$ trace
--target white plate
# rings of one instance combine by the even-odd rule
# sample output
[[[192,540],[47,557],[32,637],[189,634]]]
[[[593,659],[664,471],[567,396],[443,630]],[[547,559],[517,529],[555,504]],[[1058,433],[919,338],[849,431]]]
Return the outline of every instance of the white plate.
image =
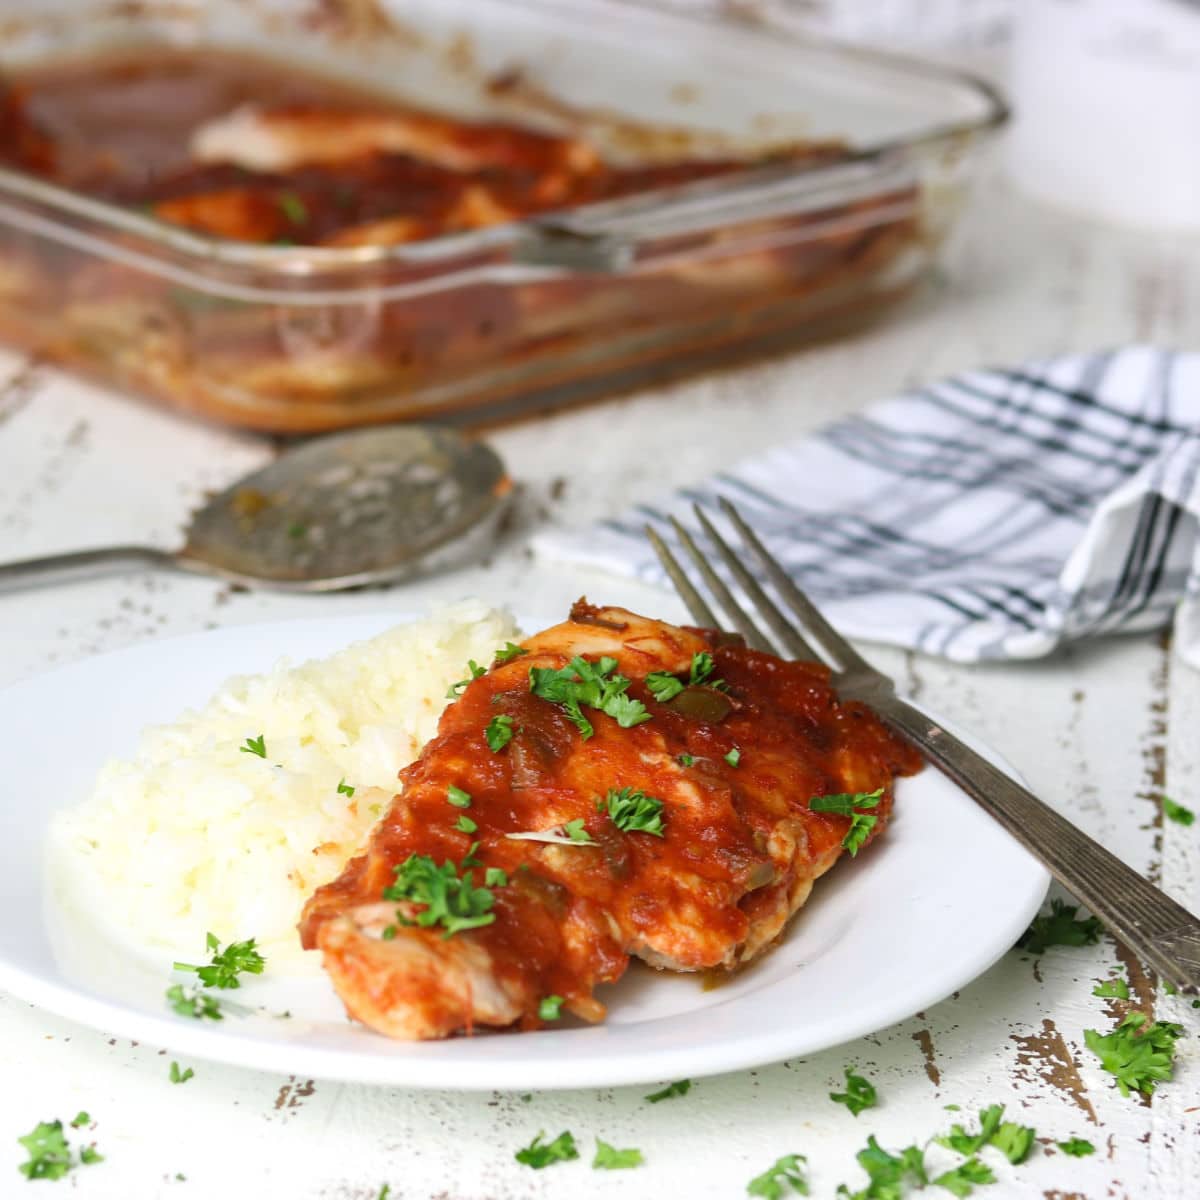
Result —
[[[51,897],[43,862],[43,843],[52,811],[81,802],[106,758],[132,753],[140,730],[200,704],[230,675],[266,670],[285,654],[293,660],[326,654],[396,623],[394,613],[234,627],[134,647],[63,668],[0,692],[0,874],[7,902],[0,904],[0,987],[69,1019],[196,1057],[312,1077],[456,1089],[527,1089],[629,1084],[720,1073],[811,1052],[881,1029],[936,1002],[979,975],[1013,944],[1041,903],[1049,879],[1041,867],[949,781],[931,768],[898,783],[894,816],[884,837],[857,861],[844,861],[822,880],[777,949],[726,985],[707,991],[696,976],[664,975],[635,965],[620,983],[602,991],[611,1011],[606,1024],[417,1044],[394,1043],[347,1021],[325,977],[254,980],[233,998],[272,1011],[291,1010],[291,1020],[256,1012],[215,1023],[176,1017],[163,1002],[168,979],[62,917]]]

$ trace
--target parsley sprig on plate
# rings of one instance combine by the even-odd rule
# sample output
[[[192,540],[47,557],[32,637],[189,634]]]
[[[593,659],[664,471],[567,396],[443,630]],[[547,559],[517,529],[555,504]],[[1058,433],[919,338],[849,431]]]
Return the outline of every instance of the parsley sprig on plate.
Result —
[[[652,718],[644,705],[626,694],[631,682],[628,678],[616,672],[617,660],[604,655],[595,663],[577,655],[564,667],[559,669],[531,667],[529,673],[531,692],[540,698],[560,706],[585,740],[594,735],[594,727],[582,711],[584,707],[600,711],[614,719],[621,728],[631,728]]]
[[[876,809],[885,791],[882,787],[872,792],[830,794],[811,798],[809,802],[809,810],[816,812],[827,812],[851,818],[851,823],[841,843],[854,858],[878,822],[878,816],[866,810]]]
[[[232,989],[240,987],[239,975],[244,973],[257,975],[263,972],[266,960],[257,949],[255,939],[251,938],[241,942],[230,942],[222,952],[219,941],[213,933],[207,932],[206,937],[206,947],[211,953],[211,963],[203,966],[176,961],[173,965],[175,970],[195,973],[203,985],[220,989]]]
[[[807,1163],[806,1156],[793,1153],[780,1157],[774,1164],[761,1174],[753,1178],[746,1186],[746,1194],[768,1200],[781,1200],[789,1194],[809,1195],[809,1184],[802,1165]]]

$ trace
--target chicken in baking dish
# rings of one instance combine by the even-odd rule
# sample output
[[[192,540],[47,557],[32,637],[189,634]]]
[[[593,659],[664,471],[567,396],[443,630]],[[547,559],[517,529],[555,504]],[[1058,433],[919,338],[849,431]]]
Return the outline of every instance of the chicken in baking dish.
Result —
[[[847,851],[854,853],[882,833],[891,812],[893,778],[919,770],[919,756],[862,704],[839,701],[824,667],[756,652],[715,631],[684,628],[579,601],[566,621],[499,652],[489,670],[472,666],[419,758],[401,774],[402,787],[359,856],[309,900],[300,926],[304,945],[321,949],[325,967],[352,1017],[395,1039],[438,1038],[483,1026],[531,1029],[565,1011],[594,1022],[606,1015],[595,988],[620,978],[633,956],[666,971],[734,969],[770,947],[821,876]]]

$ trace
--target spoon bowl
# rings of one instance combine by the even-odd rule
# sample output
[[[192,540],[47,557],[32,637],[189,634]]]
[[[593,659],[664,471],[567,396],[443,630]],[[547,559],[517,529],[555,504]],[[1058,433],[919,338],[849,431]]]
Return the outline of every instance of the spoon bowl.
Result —
[[[304,442],[211,498],[192,515],[183,548],[173,552],[149,547],[121,546],[63,554],[0,565],[0,587],[13,587],[93,573],[104,567],[161,566],[212,575],[247,585],[297,591],[332,591],[405,579],[469,560],[486,549],[511,498],[512,486],[499,457],[485,444],[444,427],[407,425],[361,429]]]

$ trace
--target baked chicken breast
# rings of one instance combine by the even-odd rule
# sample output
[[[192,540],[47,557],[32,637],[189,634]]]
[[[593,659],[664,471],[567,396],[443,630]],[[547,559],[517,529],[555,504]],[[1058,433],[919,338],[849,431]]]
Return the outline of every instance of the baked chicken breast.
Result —
[[[568,620],[501,652],[487,671],[474,668],[441,718],[438,734],[401,776],[402,787],[359,856],[308,902],[300,925],[303,944],[322,951],[325,968],[351,1016],[392,1038],[435,1039],[483,1026],[530,1029],[566,1010],[592,1022],[606,1014],[596,986],[618,980],[633,957],[673,972],[736,968],[772,945],[822,874],[844,853],[879,837],[891,813],[893,777],[920,769],[920,757],[862,704],[838,701],[824,667],[758,653],[715,631],[684,628],[579,601]]]

